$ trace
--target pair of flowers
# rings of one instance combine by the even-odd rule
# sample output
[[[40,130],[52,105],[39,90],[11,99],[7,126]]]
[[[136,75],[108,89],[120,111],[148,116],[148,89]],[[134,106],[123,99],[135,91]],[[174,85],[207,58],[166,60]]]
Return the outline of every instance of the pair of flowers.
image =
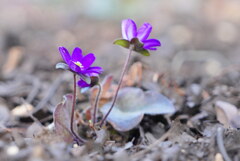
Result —
[[[136,24],[133,20],[129,19],[127,19],[122,21],[122,35],[123,39],[119,40],[119,44],[115,43],[124,47],[129,48],[130,48],[130,44],[134,46],[133,50],[142,53],[142,51],[152,50],[156,50],[157,48],[156,47],[161,45],[159,41],[156,39],[148,39],[149,36],[152,30],[152,26],[148,23],[144,23],[138,30]],[[77,47],[73,50],[72,55],[70,55],[67,49],[63,47],[59,47],[60,54],[67,65],[72,72],[80,76],[80,79],[77,84],[82,88],[91,86],[91,83],[86,81],[85,77],[86,78],[97,76],[103,72],[102,68],[98,66],[91,67],[95,60],[95,56],[92,52],[84,56],[82,55],[82,51],[81,49]],[[122,42],[126,44],[122,45]]]

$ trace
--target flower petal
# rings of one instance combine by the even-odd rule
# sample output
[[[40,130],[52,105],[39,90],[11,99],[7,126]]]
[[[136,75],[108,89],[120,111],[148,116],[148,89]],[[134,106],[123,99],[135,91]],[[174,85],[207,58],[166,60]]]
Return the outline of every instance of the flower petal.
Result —
[[[131,39],[136,37],[137,35],[137,29],[136,25],[134,21],[130,19],[126,19],[122,21],[122,35],[124,39],[131,41]]]
[[[156,48],[154,47],[161,46],[161,44],[159,40],[155,39],[147,39],[149,40],[145,40],[143,41],[144,45],[143,48],[149,50],[156,50]]]
[[[149,36],[152,30],[152,26],[148,23],[145,23],[138,29],[137,36],[140,41],[142,41],[146,40]]]
[[[69,62],[71,59],[71,57],[68,51],[65,47],[59,47],[59,51],[64,61],[68,64],[69,64]]]
[[[76,47],[73,52],[72,57],[72,61],[75,62],[79,61],[83,58],[82,51],[80,48]]]
[[[155,47],[149,47],[145,50],[157,50],[157,48]]]
[[[71,70],[78,73],[82,73],[80,72],[82,71],[80,67],[76,65],[73,61],[69,61],[69,64],[68,64]]]
[[[95,61],[95,57],[94,54],[90,53],[88,54],[81,59],[83,60],[79,61],[82,63],[84,70],[88,69],[93,63]]]
[[[101,67],[95,66],[97,67],[91,67],[86,70],[82,72],[81,73],[89,77],[96,76],[97,76],[103,72],[103,69]]]
[[[90,84],[89,84],[83,80],[81,79],[77,82],[78,86],[80,86],[82,88],[86,87],[90,87]]]
[[[91,67],[86,70],[89,71],[94,71],[98,73],[102,73],[103,71],[104,70],[100,67],[98,66],[94,66],[96,67]]]
[[[88,77],[95,77],[99,76],[99,73],[93,72],[85,72],[84,75]]]

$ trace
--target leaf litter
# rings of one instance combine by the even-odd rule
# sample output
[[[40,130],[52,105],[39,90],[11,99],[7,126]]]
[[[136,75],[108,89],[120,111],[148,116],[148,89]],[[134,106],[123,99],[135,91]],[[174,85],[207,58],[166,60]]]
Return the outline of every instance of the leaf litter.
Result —
[[[222,84],[221,79],[214,84],[210,83],[203,85],[189,82],[190,86],[175,86],[171,86],[167,76],[158,79],[159,83],[165,82],[171,88],[162,88],[161,92],[167,94],[169,98],[177,98],[173,101],[175,106],[168,100],[166,104],[172,107],[170,111],[163,111],[159,108],[160,111],[151,110],[148,113],[148,102],[158,102],[160,107],[163,103],[162,99],[166,101],[166,97],[157,92],[149,90],[145,91],[141,89],[141,82],[146,78],[136,79],[135,83],[129,82],[124,85],[121,89],[119,99],[116,105],[123,112],[130,110],[139,120],[134,126],[128,121],[131,130],[127,132],[120,132],[125,130],[116,131],[109,125],[101,132],[96,130],[97,140],[80,147],[69,144],[71,137],[69,133],[69,110],[66,106],[71,106],[71,95],[66,95],[62,103],[57,106],[54,117],[55,129],[51,121],[43,122],[36,122],[24,120],[20,118],[26,118],[29,112],[31,113],[32,105],[27,104],[23,104],[17,107],[3,117],[1,123],[6,127],[1,132],[2,139],[0,143],[0,147],[5,150],[0,155],[6,158],[29,160],[36,159],[53,160],[75,160],[80,157],[84,160],[93,160],[93,158],[100,160],[118,160],[122,159],[129,160],[142,160],[145,158],[156,160],[160,158],[164,160],[202,160],[213,160],[217,158],[223,158],[222,154],[218,149],[218,145],[215,141],[218,127],[229,127],[223,131],[223,140],[228,153],[231,157],[239,157],[239,134],[238,127],[239,108],[237,108],[237,99],[229,99],[229,103],[221,99],[227,100],[226,93],[226,88],[220,88],[217,86]],[[103,91],[100,106],[100,111],[107,107],[107,103],[111,101],[115,88],[115,84],[112,76],[107,76],[103,82]],[[94,99],[97,89],[93,88],[90,93],[90,99]],[[130,102],[136,99],[140,101],[136,104],[141,107],[139,109]],[[236,95],[237,88],[233,91],[229,90],[227,95]],[[89,106],[82,106],[80,102],[78,105],[80,112]],[[186,92],[179,93],[175,88],[180,88]],[[3,110],[7,108],[7,104],[1,103]],[[9,115],[19,120],[8,120]],[[167,116],[159,115],[167,112],[172,113]],[[75,128],[78,129],[77,125],[82,126],[80,122],[76,122]],[[11,135],[14,139],[14,143],[8,139]],[[188,102],[193,102],[193,106],[190,106]],[[118,115],[119,110],[115,115],[122,116],[122,114]],[[158,127],[161,131],[155,131]],[[5,148],[3,144],[9,144]],[[129,79],[127,75],[125,81]],[[60,157],[63,153],[65,157]],[[157,116],[151,116],[152,113]],[[58,128],[59,126],[65,128]],[[148,96],[153,95],[153,97]]]

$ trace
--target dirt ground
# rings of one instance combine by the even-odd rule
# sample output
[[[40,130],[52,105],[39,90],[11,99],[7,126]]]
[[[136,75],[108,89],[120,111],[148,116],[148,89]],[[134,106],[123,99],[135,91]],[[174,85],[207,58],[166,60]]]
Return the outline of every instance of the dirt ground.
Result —
[[[105,0],[103,4],[93,0],[76,2],[38,1],[15,1],[11,2],[3,0],[0,4],[0,147],[0,161],[73,161],[77,160],[88,161],[120,161],[124,160],[167,161],[240,161],[240,43],[239,39],[240,13],[240,2],[236,0],[213,0],[205,1],[195,0],[188,2],[181,0],[174,0],[167,2],[160,2],[152,0],[112,1]],[[134,53],[131,59],[128,73],[124,79],[124,86],[137,87],[146,91],[157,91],[164,95],[172,101],[176,109],[176,113],[165,115],[145,115],[138,126],[129,131],[123,132],[116,131],[109,123],[98,134],[93,134],[87,123],[87,111],[91,104],[91,90],[81,94],[78,89],[76,116],[79,134],[88,140],[86,144],[81,146],[63,141],[54,131],[53,114],[57,104],[63,100],[63,96],[73,91],[73,81],[71,73],[61,70],[55,70],[55,64],[62,61],[58,50],[58,46],[64,46],[71,50],[77,46],[81,47],[85,53],[94,53],[97,57],[95,65],[103,67],[104,71],[100,78],[102,82],[107,76],[112,75],[113,79],[110,90],[105,93],[107,97],[100,100],[100,104],[108,103],[112,99],[127,52],[128,51],[112,44],[114,40],[121,37],[121,19],[132,18],[140,25],[144,22],[152,23],[153,29],[151,36],[160,40],[163,45],[156,51],[152,52],[150,58]],[[100,112],[99,118],[103,117]]]

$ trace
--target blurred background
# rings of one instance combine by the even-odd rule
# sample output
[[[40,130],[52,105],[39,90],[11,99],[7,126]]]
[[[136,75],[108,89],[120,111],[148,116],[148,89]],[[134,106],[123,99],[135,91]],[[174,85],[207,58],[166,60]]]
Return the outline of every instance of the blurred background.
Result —
[[[151,23],[153,27],[152,37],[157,38],[162,42],[162,46],[157,52],[153,52],[152,56],[148,58],[139,57],[152,64],[152,67],[162,70],[169,69],[169,63],[171,64],[176,55],[180,54],[182,58],[186,56],[190,61],[194,61],[208,59],[208,65],[217,68],[226,63],[239,63],[240,52],[239,37],[240,11],[240,1],[236,0],[210,0],[206,1],[196,0],[187,1],[182,0],[159,1],[153,0],[90,0],[86,1],[82,0],[75,1],[71,0],[66,1],[60,0],[54,0],[50,1],[46,0],[0,0],[0,58],[1,68],[6,62],[9,52],[12,47],[20,46],[23,51],[21,56],[24,60],[19,61],[17,66],[22,66],[33,62],[32,68],[36,67],[43,62],[45,68],[53,66],[57,62],[61,60],[58,50],[58,46],[64,46],[71,50],[77,46],[81,47],[85,53],[92,52],[97,55],[97,64],[104,66],[106,73],[110,70],[116,70],[122,65],[125,55],[125,51],[117,46],[111,45],[114,40],[121,37],[121,19],[130,18],[135,20],[139,26],[145,22]],[[216,74],[215,72],[208,70],[208,74]],[[209,64],[210,59],[217,59]]]
[[[206,1],[196,0],[187,1],[183,0],[171,0],[167,1],[159,0],[90,0],[86,1],[82,0],[75,1],[71,0],[66,1],[60,0],[0,0],[0,73],[1,85],[10,85],[11,87],[0,86],[0,96],[9,96],[9,90],[15,91],[14,97],[17,90],[21,84],[21,80],[27,76],[35,77],[41,82],[44,89],[47,89],[62,71],[55,71],[55,64],[62,60],[58,50],[59,45],[67,48],[71,51],[76,46],[82,48],[85,54],[91,52],[96,54],[97,59],[95,65],[103,66],[106,75],[110,73],[117,75],[121,69],[127,52],[128,51],[112,44],[114,40],[121,37],[121,22],[123,19],[130,18],[136,21],[139,26],[148,21],[154,27],[150,37],[159,39],[163,45],[156,51],[154,51],[150,57],[144,57],[135,53],[132,60],[139,60],[145,63],[152,69],[157,72],[170,73],[172,77],[191,78],[206,76],[206,77],[212,77],[219,75],[223,71],[229,69],[232,71],[239,69],[240,53],[239,33],[240,17],[240,0],[210,0]],[[23,91],[28,89],[24,87]]]

